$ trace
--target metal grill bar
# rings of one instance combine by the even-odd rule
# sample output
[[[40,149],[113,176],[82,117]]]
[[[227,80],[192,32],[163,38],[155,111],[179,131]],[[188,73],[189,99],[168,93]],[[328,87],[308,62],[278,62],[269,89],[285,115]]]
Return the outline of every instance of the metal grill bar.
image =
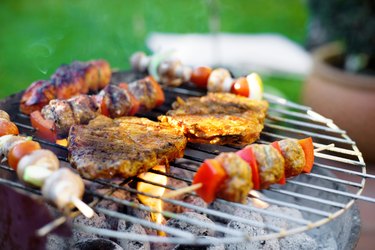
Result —
[[[315,124],[290,119],[277,116],[273,115],[267,115],[267,118],[270,120],[275,121],[288,123],[288,124],[301,126],[310,129],[317,129],[326,132],[339,133],[337,134],[347,133],[343,130],[332,128],[327,127]]]
[[[314,163],[314,166],[327,169],[329,170],[333,170],[339,172],[346,173],[344,174],[354,175],[366,178],[375,179],[375,175],[368,174],[351,170],[349,170],[332,166],[331,166],[324,164],[318,163]]]
[[[318,198],[311,196],[306,195],[297,193],[290,191],[278,189],[272,187],[269,189],[275,192],[288,195],[294,197],[296,197],[312,201],[327,205],[342,208],[346,207],[345,206],[345,204],[340,203],[326,200]]]
[[[269,113],[275,113],[282,114],[290,116],[297,118],[300,118],[314,122],[318,122],[322,124],[326,124],[329,120],[321,119],[314,119],[311,116],[304,113],[294,112],[296,111],[291,111],[283,109],[279,109],[274,107],[271,107],[268,109]]]
[[[324,135],[319,134],[298,129],[290,128],[278,125],[267,123],[266,122],[265,126],[270,128],[299,134],[309,136],[316,138],[325,139],[330,141],[343,143],[347,144],[351,144],[352,145],[356,143],[353,141],[349,141],[345,139],[341,139],[336,137]]]

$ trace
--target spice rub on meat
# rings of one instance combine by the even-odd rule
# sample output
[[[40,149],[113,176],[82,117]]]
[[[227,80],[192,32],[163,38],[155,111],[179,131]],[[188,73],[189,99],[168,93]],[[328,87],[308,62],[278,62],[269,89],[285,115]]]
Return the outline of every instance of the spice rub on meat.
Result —
[[[166,164],[170,161],[183,156],[187,140],[185,136],[179,131],[175,129],[168,124],[151,121],[145,118],[131,117],[123,117],[115,119],[111,119],[104,116],[99,116],[86,125],[73,125],[69,133],[68,144],[69,158],[70,162],[79,172],[83,176],[90,179],[99,178],[110,178],[114,176],[121,176],[125,178],[132,177],[147,171],[157,165]]]
[[[195,143],[226,144],[237,145],[241,146],[252,143],[258,139],[263,128],[264,121],[268,107],[268,103],[264,101],[251,100],[247,98],[227,93],[208,93],[208,95],[201,97],[192,97],[185,100],[179,98],[172,105],[173,109],[167,112],[167,114],[157,117],[160,121],[168,123],[178,128],[187,136],[189,141]]]

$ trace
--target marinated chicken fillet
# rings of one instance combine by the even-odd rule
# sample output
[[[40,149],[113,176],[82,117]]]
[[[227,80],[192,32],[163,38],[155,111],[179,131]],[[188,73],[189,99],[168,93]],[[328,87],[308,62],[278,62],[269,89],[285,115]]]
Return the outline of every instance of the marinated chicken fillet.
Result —
[[[113,120],[104,116],[99,116],[86,125],[74,125],[70,131],[68,141],[69,158],[72,165],[77,168],[81,175],[89,179],[100,178],[110,178],[114,176],[121,176],[125,178],[132,177],[144,172],[157,165],[165,164],[183,156],[184,151],[187,141],[186,137],[179,131],[169,125],[151,121],[145,118],[129,117],[122,117]]]
[[[168,123],[182,131],[188,138],[189,142],[198,143],[223,144],[239,145],[240,146],[252,143],[258,139],[261,131],[262,131],[268,105],[267,101],[257,101],[227,93],[210,93],[206,96],[189,98],[185,101],[180,98],[172,104],[173,110],[167,111],[167,115],[159,116],[160,121]]]

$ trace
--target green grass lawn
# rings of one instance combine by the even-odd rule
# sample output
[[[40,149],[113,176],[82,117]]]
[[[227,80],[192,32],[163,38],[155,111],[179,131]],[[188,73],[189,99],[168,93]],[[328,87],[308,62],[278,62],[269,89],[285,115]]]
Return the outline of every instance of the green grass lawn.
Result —
[[[21,90],[37,79],[47,79],[60,64],[70,62],[74,60],[88,60],[98,58],[107,59],[114,68],[129,69],[128,57],[135,51],[147,49],[145,45],[145,40],[150,32],[199,33],[209,33],[209,18],[214,6],[213,1],[199,0],[171,1],[173,0],[141,1],[122,0],[102,1],[97,0],[87,1],[54,1],[40,0],[36,1],[18,0],[1,0],[0,5],[0,98]],[[239,0],[235,1],[227,0],[217,0],[217,5],[221,23],[220,31],[238,33],[256,33],[273,32],[280,33],[299,43],[303,44],[306,32],[307,10],[302,0],[279,1],[275,0]],[[299,101],[300,82],[284,80],[272,77],[266,77],[265,84],[278,88],[293,100]]]

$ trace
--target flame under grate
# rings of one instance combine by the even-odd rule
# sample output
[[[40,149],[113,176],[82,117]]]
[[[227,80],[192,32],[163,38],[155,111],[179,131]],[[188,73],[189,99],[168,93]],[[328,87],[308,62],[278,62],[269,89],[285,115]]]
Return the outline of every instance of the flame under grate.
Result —
[[[104,194],[87,189],[86,194],[95,198],[91,204],[97,213],[101,213],[107,216],[135,223],[149,229],[165,232],[169,236],[145,235],[120,232],[113,230],[81,225],[75,225],[76,229],[106,237],[139,241],[160,243],[187,244],[205,245],[210,244],[226,244],[253,241],[268,240],[303,232],[322,225],[341,215],[351,207],[356,199],[374,202],[373,198],[361,196],[367,178],[375,177],[366,173],[366,166],[360,152],[352,140],[330,120],[314,112],[308,107],[290,102],[272,95],[265,94],[265,98],[270,104],[264,130],[256,143],[267,143],[288,137],[300,139],[309,136],[313,137],[315,147],[336,143],[335,147],[315,154],[316,160],[313,173],[288,180],[286,185],[281,186],[275,185],[268,190],[262,191],[263,195],[259,199],[270,204],[298,210],[305,216],[301,218],[268,209],[261,209],[254,206],[234,203],[219,199],[215,201],[216,207],[204,207],[180,200],[161,198],[163,202],[182,207],[215,218],[219,221],[234,221],[265,230],[265,234],[250,237],[248,233],[228,227],[221,222],[209,223],[177,213],[166,211],[161,212],[166,219],[171,218],[182,221],[188,224],[218,232],[221,237],[201,238],[189,232],[153,222],[127,214],[96,206],[99,201],[107,200],[126,207],[130,207],[148,212],[159,212],[141,204],[111,196],[111,193],[117,190],[123,190],[135,195],[153,196],[149,194],[140,192],[130,184],[136,181],[148,183],[171,190],[177,189],[169,184],[163,185],[145,180],[139,177],[124,180],[120,182],[112,180],[87,180],[87,182],[106,188],[110,191]],[[194,174],[201,162],[207,158],[213,158],[221,152],[236,151],[238,147],[196,144],[189,143],[183,159],[172,163],[170,167]],[[177,96],[185,97],[202,95],[205,93],[187,85],[179,88],[165,88],[166,102],[163,106],[141,116],[155,120],[157,116],[166,112]],[[0,103],[1,108],[12,112],[12,119],[20,129],[21,134],[34,135],[34,130],[30,125],[29,118],[18,111],[19,94]],[[261,222],[219,210],[223,205],[288,221],[292,226],[284,228],[265,221]],[[46,148],[53,150],[59,157],[60,161],[67,161],[67,151],[64,147],[35,138]],[[39,191],[25,186],[17,181],[0,178],[1,183],[35,194],[40,195]],[[114,73],[112,81],[116,83],[122,81],[130,81],[139,76],[132,73]],[[151,172],[166,176],[171,179],[191,184],[191,178],[185,176],[151,170]],[[7,166],[1,163],[0,171],[14,172]],[[327,171],[339,174],[340,178],[333,175],[326,175]]]

